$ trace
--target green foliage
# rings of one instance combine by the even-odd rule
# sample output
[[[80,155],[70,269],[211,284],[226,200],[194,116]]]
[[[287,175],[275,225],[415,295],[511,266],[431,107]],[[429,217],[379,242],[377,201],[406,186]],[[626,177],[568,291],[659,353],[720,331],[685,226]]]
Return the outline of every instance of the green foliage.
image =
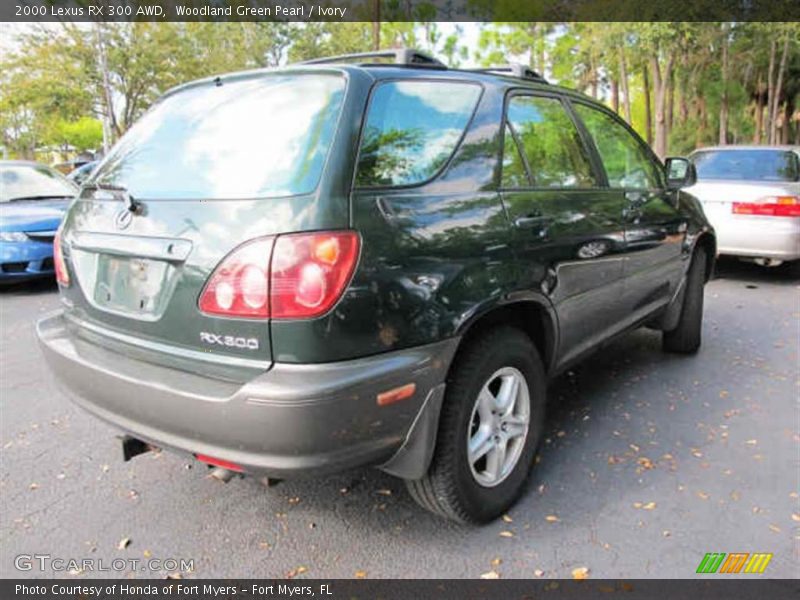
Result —
[[[379,23],[380,47],[416,47],[436,55],[453,67],[472,61],[485,66],[522,61],[552,80],[594,96],[626,115],[624,86],[627,82],[632,126],[646,137],[644,73],[649,73],[651,114],[656,121],[655,68],[664,81],[664,107],[668,148],[672,154],[719,141],[721,124],[728,142],[750,142],[756,134],[756,107],[760,104],[765,120],[770,114],[767,95],[769,63],[773,61],[773,82],[776,86],[784,44],[787,49],[776,118],[781,139],[800,140],[800,23],[611,22],[597,23],[502,22],[481,24],[477,47],[467,48],[460,28],[446,36],[431,1],[383,0],[369,6],[363,22],[337,23],[112,23],[29,27],[0,60],[0,142],[13,154],[32,156],[37,145],[65,143],[78,147],[99,146],[97,119],[108,122],[109,143],[114,141],[167,89],[187,81],[219,73],[278,65],[322,56],[369,51],[375,45],[374,8],[379,5],[383,18],[420,19]],[[473,0],[474,8],[513,18],[516,0]],[[728,55],[727,72],[722,68],[724,51]]]

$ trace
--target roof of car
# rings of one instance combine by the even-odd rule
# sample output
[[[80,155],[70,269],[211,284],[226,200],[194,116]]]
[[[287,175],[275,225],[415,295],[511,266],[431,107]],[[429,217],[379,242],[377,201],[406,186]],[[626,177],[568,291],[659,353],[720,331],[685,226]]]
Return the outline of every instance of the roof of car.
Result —
[[[749,145],[724,145],[710,146],[698,148],[692,152],[695,153],[705,151],[726,151],[749,150],[780,150],[800,152],[800,146],[796,145],[760,145],[753,144]]]
[[[509,88],[525,88],[562,94],[566,94],[598,104],[602,104],[597,100],[577,90],[549,83],[542,79],[533,79],[517,77],[513,75],[489,70],[474,70],[440,67],[388,64],[355,64],[346,62],[338,63],[329,63],[309,64],[297,63],[274,68],[264,68],[227,73],[191,81],[172,88],[165,92],[161,99],[183,90],[212,82],[221,85],[226,81],[266,74],[316,72],[358,72],[366,74],[375,80],[406,79],[440,79],[469,80],[491,85],[498,85]]]

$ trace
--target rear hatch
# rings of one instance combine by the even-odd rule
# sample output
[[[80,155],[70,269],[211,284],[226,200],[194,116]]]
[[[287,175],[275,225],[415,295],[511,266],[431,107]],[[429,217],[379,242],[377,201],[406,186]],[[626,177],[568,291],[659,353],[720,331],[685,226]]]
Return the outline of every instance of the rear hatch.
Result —
[[[197,306],[209,278],[224,258],[245,241],[299,230],[348,225],[345,210],[336,222],[315,223],[318,189],[342,109],[346,80],[337,73],[277,73],[244,75],[192,84],[164,97],[123,137],[92,176],[66,217],[61,237],[72,281],[63,291],[68,317],[80,325],[76,330],[96,343],[112,346],[138,358],[195,372],[243,380],[251,369],[264,370],[273,362],[268,319],[203,313]]]

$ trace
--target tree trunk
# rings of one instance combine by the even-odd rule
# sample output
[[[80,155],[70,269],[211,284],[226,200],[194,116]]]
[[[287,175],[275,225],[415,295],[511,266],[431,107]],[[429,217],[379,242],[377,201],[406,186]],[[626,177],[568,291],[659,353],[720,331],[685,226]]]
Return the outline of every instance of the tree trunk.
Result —
[[[783,75],[785,70],[789,44],[789,36],[787,35],[785,39],[776,83],[774,91],[774,101],[773,118],[771,123],[770,138],[770,144],[776,144],[778,137],[778,127],[777,123],[778,119],[780,104],[780,99],[782,92]]]
[[[770,136],[771,138],[772,123],[773,117],[772,110],[774,99],[774,90],[775,88],[774,73],[776,46],[776,41],[771,39],[770,46],[770,52],[768,72],[767,108],[767,116],[764,128],[766,133],[767,143],[771,143]]]
[[[98,22],[95,26],[98,65],[101,72],[101,77],[103,92],[104,109],[103,128],[103,151],[105,155],[114,142],[114,138],[120,134],[119,127],[116,121],[113,98],[113,92],[111,88],[107,62],[106,47],[103,32],[104,24]]]
[[[612,108],[615,113],[619,114],[620,96],[619,91],[619,87],[618,82],[616,78],[611,78],[611,94]]]
[[[380,20],[381,16],[381,0],[374,0],[374,17],[375,19],[372,24],[373,44],[373,50],[376,51],[380,50],[381,24]]]
[[[667,90],[672,72],[672,68],[674,61],[674,53],[668,56],[662,72],[657,55],[652,56],[650,61],[653,77],[653,83],[655,102],[655,135],[654,150],[658,157],[663,160],[667,154],[669,129],[666,111],[667,97]]]
[[[756,88],[755,123],[755,130],[753,138],[753,144],[760,144],[763,130],[763,118],[764,106],[763,102],[764,98],[763,95],[764,93],[762,76],[759,72]]]
[[[667,104],[667,120],[668,130],[671,131],[673,127],[674,119],[674,95],[675,89],[674,75],[668,79]]]
[[[727,88],[728,78],[728,38],[727,23],[723,26],[722,53],[721,78],[722,82],[722,89],[719,116],[719,145],[727,145],[728,111],[728,92]]]
[[[632,121],[631,116],[631,103],[627,70],[623,46],[620,46],[619,51],[620,79],[622,88],[625,119],[630,125]]]
[[[648,145],[652,145],[653,141],[652,128],[651,101],[650,92],[650,85],[647,65],[643,69],[643,83],[644,89],[645,111],[645,122],[646,140]]]

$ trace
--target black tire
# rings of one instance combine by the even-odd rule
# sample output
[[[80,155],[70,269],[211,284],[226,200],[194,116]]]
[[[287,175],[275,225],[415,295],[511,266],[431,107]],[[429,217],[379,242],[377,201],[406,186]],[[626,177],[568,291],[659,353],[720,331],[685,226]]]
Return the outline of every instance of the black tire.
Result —
[[[406,481],[408,490],[416,502],[426,509],[451,520],[464,523],[480,523],[489,521],[503,514],[519,496],[531,469],[543,427],[546,399],[546,384],[544,368],[536,348],[528,336],[517,328],[502,326],[477,336],[460,352],[448,378],[445,397],[440,417],[435,451],[427,474],[420,480]],[[501,482],[492,487],[483,487],[475,478],[468,460],[467,445],[476,400],[483,387],[493,374],[503,367],[511,367],[521,373],[528,387],[530,410],[528,429],[517,462]]]
[[[672,330],[663,332],[662,343],[663,350],[667,352],[689,354],[696,353],[701,345],[705,276],[707,260],[706,250],[699,246],[695,251],[687,276],[684,298],[678,325]]]

